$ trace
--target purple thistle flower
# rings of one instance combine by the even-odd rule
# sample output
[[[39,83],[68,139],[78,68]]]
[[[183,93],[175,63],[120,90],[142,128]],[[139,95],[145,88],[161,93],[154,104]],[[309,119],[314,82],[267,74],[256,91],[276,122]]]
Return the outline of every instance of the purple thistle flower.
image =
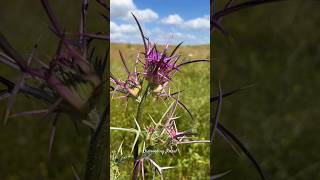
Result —
[[[176,65],[176,63],[179,59],[180,56],[177,54],[173,54],[169,55],[168,52],[168,47],[169,45],[167,44],[162,52],[159,52],[157,49],[156,44],[152,45],[148,40],[147,53],[145,56],[144,71],[143,75],[151,84],[164,86],[165,85],[172,79],[172,77],[178,69]]]
[[[143,41],[144,47],[144,52],[143,54],[145,59],[143,63],[140,59],[139,61],[144,65],[144,70],[143,75],[150,83],[156,87],[160,85],[164,90],[167,83],[171,80],[173,76],[179,69],[182,66],[196,62],[209,62],[209,60],[205,59],[194,60],[183,62],[177,64],[180,57],[176,52],[183,42],[179,43],[173,50],[170,54],[168,53],[169,47],[166,43],[164,50],[161,52],[158,51],[156,44],[152,44],[149,40],[144,34],[141,26],[134,14],[132,14],[138,26]],[[146,42],[147,39],[148,45]]]
[[[117,79],[111,74],[110,76],[111,82],[113,82],[115,85],[116,86],[112,87],[113,91],[113,93],[118,92],[120,92],[126,95],[120,97],[130,97],[128,96],[136,97],[138,96],[140,91],[141,87],[138,82],[137,80],[136,82],[136,77],[133,75],[129,75],[127,79],[127,80],[124,81]]]
[[[127,65],[124,57],[121,52],[120,50],[119,53],[123,64],[127,73],[127,80],[123,81],[115,78],[112,74],[110,74],[110,78],[111,82],[115,84],[115,85],[116,86],[112,87],[113,91],[113,97],[115,92],[119,92],[124,94],[126,95],[120,97],[127,98],[131,96],[136,98],[139,94],[141,89],[141,84],[139,80],[139,75],[140,75],[137,71],[137,67],[138,61],[136,61],[135,65],[134,72],[130,72],[130,71]]]
[[[130,72],[127,65],[125,60],[121,52],[119,51],[120,56],[123,64],[128,75],[127,80],[123,81],[116,79],[111,73],[110,78],[111,82],[115,84],[115,86],[110,88],[113,92],[113,97],[115,92],[119,92],[125,95],[119,98],[127,98],[131,97],[138,98],[142,88],[143,79],[140,80],[139,77],[141,75],[149,82],[152,92],[156,93],[157,97],[164,98],[170,97],[175,99],[170,92],[169,84],[173,77],[176,72],[179,71],[179,68],[184,65],[196,62],[209,62],[205,59],[194,60],[182,62],[179,64],[176,63],[180,60],[180,55],[176,53],[176,52],[183,42],[182,42],[175,47],[171,53],[169,53],[169,44],[166,44],[163,51],[158,51],[156,44],[149,41],[149,39],[144,36],[142,28],[139,22],[133,13],[132,14],[138,26],[141,35],[143,40],[144,48],[144,53],[138,53],[137,60],[136,58],[134,72]],[[142,66],[144,71],[138,72],[137,70],[139,62]],[[186,108],[179,100],[179,104],[183,106],[186,110]],[[141,54],[144,56],[141,59]]]

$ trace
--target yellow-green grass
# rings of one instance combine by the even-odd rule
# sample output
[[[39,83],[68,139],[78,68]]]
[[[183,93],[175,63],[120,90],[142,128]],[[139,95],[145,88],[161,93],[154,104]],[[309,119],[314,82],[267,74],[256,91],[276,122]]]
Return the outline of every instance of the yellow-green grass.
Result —
[[[181,116],[177,121],[178,129],[185,130],[192,128],[193,131],[199,134],[198,139],[209,140],[209,119],[210,115],[209,104],[209,90],[210,82],[209,77],[210,73],[209,71],[210,63],[202,62],[187,65],[180,70],[182,71],[175,75],[171,84],[173,88],[172,93],[176,90],[183,90],[179,97],[191,112],[194,118],[193,121],[183,108],[178,109],[177,115]],[[175,169],[167,170],[164,175],[167,179],[199,179],[199,177],[208,178],[209,166],[209,144],[192,144],[179,146],[181,154],[168,155],[158,155],[154,158],[160,166],[175,166]],[[111,56],[110,54],[111,71],[115,76],[121,79],[126,79],[126,73],[118,52],[120,49],[130,69],[133,70],[133,66],[136,59],[137,53],[143,51],[143,45],[117,44],[112,43],[111,46]],[[137,104],[133,99],[129,99],[128,108],[125,109],[126,99],[113,99],[111,102],[111,126],[116,127],[134,128],[134,116]],[[159,119],[166,109],[166,105],[162,101],[151,97],[147,100],[146,107],[140,126],[148,125],[152,122],[148,116],[149,113],[155,120]],[[177,53],[182,54],[181,58],[186,60],[197,59],[209,59],[210,52],[209,45],[200,45],[196,46],[182,46]],[[124,144],[123,149],[125,154],[130,154],[131,147],[135,135],[117,131],[111,131],[111,151],[116,150],[124,139]],[[120,170],[121,174],[120,179],[128,179],[132,173],[133,165],[132,159],[120,166]],[[167,100],[167,104],[171,102],[171,100]]]

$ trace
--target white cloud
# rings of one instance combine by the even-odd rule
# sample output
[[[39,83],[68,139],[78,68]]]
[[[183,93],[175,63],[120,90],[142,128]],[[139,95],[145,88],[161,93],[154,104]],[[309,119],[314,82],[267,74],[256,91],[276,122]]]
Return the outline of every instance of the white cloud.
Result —
[[[204,29],[206,30],[210,28],[210,18],[208,16],[204,16],[204,17],[194,19],[186,21],[184,24],[185,27],[193,29]]]
[[[209,35],[204,35],[202,32],[201,35],[197,34],[192,34],[177,30],[178,29],[165,30],[158,27],[154,27],[156,28],[148,29],[144,28],[144,32],[146,36],[151,38],[150,40],[158,44],[164,44],[168,43],[172,45],[177,44],[183,41],[184,41],[184,44],[207,44],[209,41]],[[111,42],[126,43],[137,43],[141,44],[142,42],[140,34],[137,26],[133,24],[118,24],[112,21],[110,23],[110,28],[111,32],[110,36],[111,38]]]
[[[131,11],[136,8],[132,0],[111,0],[110,3],[110,8],[111,12],[110,12],[112,17],[122,18],[127,16],[128,12]]]
[[[203,41],[199,41],[199,37],[198,37],[194,35],[178,31],[177,30],[165,31],[162,29],[158,28],[154,28],[152,29],[144,29],[144,31],[147,37],[151,37],[151,41],[156,43],[159,44],[164,44],[168,43],[172,45],[177,44],[183,41],[187,44],[197,43],[204,44],[207,42]],[[130,43],[142,43],[141,37],[138,29],[135,25],[129,24],[121,24],[119,25],[112,21],[110,22],[110,26],[111,34],[110,32],[111,42]]]
[[[110,29],[111,33],[137,33],[138,31],[138,27],[136,25],[130,24],[125,24],[117,25],[115,22],[111,21],[110,22]]]
[[[155,28],[150,31],[150,33],[152,42],[156,42],[158,44],[168,44],[172,45],[180,43],[183,41],[185,45],[186,44],[190,44],[194,43],[197,38],[196,36],[191,34],[175,30],[173,31],[164,31],[158,28]]]
[[[121,33],[117,32],[116,33],[112,33],[110,34],[111,42],[114,43],[112,42],[121,43],[142,43],[139,40],[140,37],[134,34],[133,35],[129,35],[125,33]]]
[[[139,34],[139,31],[137,26],[132,24],[121,24],[119,25],[112,21],[110,21],[110,35],[111,41],[116,42],[129,42],[132,37],[136,38]]]
[[[138,18],[139,21],[146,22],[150,22],[155,20],[159,18],[158,14],[152,10],[151,9],[137,10],[137,9],[133,11],[134,15]],[[132,15],[130,14],[129,13],[129,17],[127,17],[127,19],[129,18],[132,19]]]
[[[197,30],[198,29],[208,30],[210,27],[210,17],[208,16],[206,16],[189,20],[185,21],[177,14],[173,14],[166,17],[164,18],[160,21],[164,24],[170,25],[174,25],[183,28],[188,28]]]
[[[150,22],[155,20],[159,18],[158,14],[152,10],[150,9],[138,9],[134,3],[133,0],[112,0],[110,1],[110,5],[111,13],[110,11],[111,17],[112,18],[118,18],[124,20],[132,20],[132,17],[131,12],[135,14],[139,19],[139,21],[146,22]]]
[[[174,25],[180,25],[182,24],[184,20],[177,14],[173,14],[171,15],[170,15],[167,17],[161,20],[161,21],[163,24]]]
[[[160,20],[162,26],[154,26],[160,23],[153,22],[149,28],[143,27],[143,30],[146,37],[150,37],[150,40],[159,44],[176,44],[184,41],[184,44],[207,44],[209,41],[209,31],[210,27],[209,16],[205,16],[187,20],[185,20],[178,14],[171,14]],[[111,0],[111,9],[110,34],[111,42],[130,43],[137,43],[141,44],[142,42],[139,30],[137,25],[132,17],[131,12],[135,14],[140,22],[148,22],[153,21],[159,18],[158,14],[151,9],[147,8],[143,9],[138,9],[134,3],[134,0]],[[169,25],[168,27],[164,27],[163,25]],[[198,34],[199,30],[204,31],[199,33]],[[204,34],[207,30],[208,33]]]

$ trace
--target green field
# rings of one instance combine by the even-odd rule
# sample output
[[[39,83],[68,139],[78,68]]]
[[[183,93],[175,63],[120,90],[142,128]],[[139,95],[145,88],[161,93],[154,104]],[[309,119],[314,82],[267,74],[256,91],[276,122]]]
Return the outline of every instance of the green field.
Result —
[[[193,121],[181,107],[177,112],[177,116],[181,116],[177,121],[178,129],[187,130],[191,128],[194,132],[199,134],[196,139],[209,140],[209,119],[210,115],[209,102],[209,88],[210,83],[209,78],[210,64],[205,62],[186,65],[175,75],[171,84],[172,92],[183,90],[180,96],[180,100],[188,107],[194,117]],[[175,166],[175,169],[165,171],[164,175],[165,179],[199,179],[199,177],[208,177],[209,167],[209,144],[194,144],[178,146],[182,154],[166,155],[156,155],[155,161],[161,166]],[[111,44],[111,72],[125,81],[126,73],[118,52],[119,50],[123,53],[129,67],[133,71],[133,66],[136,59],[137,53],[143,50],[143,45],[119,44]],[[135,111],[137,104],[133,99],[129,99],[128,109],[125,111],[125,99],[115,99],[111,101],[111,126],[120,127],[133,128],[134,124],[133,115],[135,115]],[[161,118],[166,109],[166,105],[159,99],[151,98],[147,100],[146,108],[143,120],[140,125],[149,125],[151,121],[147,114],[149,114],[156,120]],[[208,45],[201,45],[197,46],[182,46],[178,53],[182,55],[181,59],[189,60],[196,59],[209,59],[210,50]],[[124,153],[130,153],[132,142],[133,144],[134,134],[123,133],[118,131],[114,132],[112,130],[111,137],[111,150],[117,150],[123,139],[124,141]],[[121,179],[129,179],[133,168],[132,160],[120,166]]]

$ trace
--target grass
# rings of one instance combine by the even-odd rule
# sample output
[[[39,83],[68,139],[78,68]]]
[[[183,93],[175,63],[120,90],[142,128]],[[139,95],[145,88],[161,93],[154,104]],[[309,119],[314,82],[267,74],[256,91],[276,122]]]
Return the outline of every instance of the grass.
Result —
[[[192,120],[185,111],[180,108],[177,114],[182,117],[178,120],[178,125],[181,130],[186,130],[192,128],[195,132],[199,133],[199,138],[205,140],[209,140],[209,119],[210,115],[209,104],[209,63],[197,63],[186,65],[181,72],[177,73],[172,84],[174,88],[173,92],[180,90],[184,90],[180,96],[182,101],[189,109],[195,118]],[[165,171],[165,179],[199,179],[196,177],[208,177],[209,159],[209,145],[200,144],[196,145],[189,145],[181,146],[181,155],[175,154],[173,158],[169,155],[155,158],[159,165],[166,166],[176,166],[176,169]],[[117,44],[111,44],[111,72],[118,77],[121,76],[124,80],[125,76],[124,68],[121,62],[118,50],[122,51],[131,70],[136,58],[138,50],[143,51],[143,45]],[[116,99],[111,101],[111,126],[122,127],[134,127],[133,115],[135,115],[135,110],[137,103],[130,99],[127,111],[124,108],[126,100]],[[202,45],[200,46],[182,46],[178,53],[182,55],[182,59],[190,60],[193,59],[209,59],[209,45]],[[155,99],[150,98],[147,102],[145,113],[142,124],[148,125],[151,121],[146,114],[149,113],[155,120],[160,119],[166,108],[165,104]],[[124,148],[128,154],[131,147],[134,135],[130,136],[124,133],[116,132],[111,132],[111,150],[116,150],[124,138]],[[121,179],[128,179],[131,172],[133,162],[129,161],[127,164],[122,166],[122,174]],[[192,127],[190,125],[194,123]]]

